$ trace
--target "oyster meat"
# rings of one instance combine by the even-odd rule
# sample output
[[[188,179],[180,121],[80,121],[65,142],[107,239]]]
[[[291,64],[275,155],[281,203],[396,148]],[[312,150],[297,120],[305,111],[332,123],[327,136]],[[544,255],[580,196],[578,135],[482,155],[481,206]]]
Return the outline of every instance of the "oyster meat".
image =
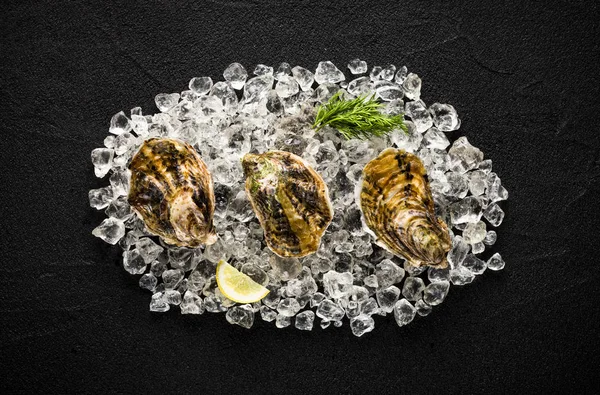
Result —
[[[129,167],[131,171],[130,192],[128,198],[129,203],[142,219],[149,231],[159,236],[167,243],[179,246],[197,247],[201,244],[213,244],[217,239],[213,223],[213,217],[215,202],[212,178],[205,164],[192,146],[178,140],[166,138],[152,138],[145,141],[133,158]]]
[[[264,231],[266,243],[273,252],[282,257],[302,257],[317,251],[322,235],[332,220],[333,214],[327,187],[321,176],[300,157],[286,151],[272,151],[261,154],[246,154],[242,160],[246,182],[246,193]]]
[[[408,260],[414,266],[426,265],[441,268],[447,267],[446,256],[452,245],[447,225],[435,216],[432,196],[426,171],[420,159],[413,154],[398,149],[388,148],[383,151],[366,165],[363,171],[363,180],[360,192],[360,204],[366,224],[375,236],[378,244],[389,251]]]

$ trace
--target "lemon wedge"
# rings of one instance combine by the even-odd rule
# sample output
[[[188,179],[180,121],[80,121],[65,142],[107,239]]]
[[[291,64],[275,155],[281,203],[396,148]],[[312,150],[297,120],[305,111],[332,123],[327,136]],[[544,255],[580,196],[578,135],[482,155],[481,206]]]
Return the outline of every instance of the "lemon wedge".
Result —
[[[232,301],[240,303],[254,303],[264,298],[270,291],[266,288],[253,280],[245,274],[239,271],[235,267],[222,260],[217,264],[216,275],[216,281],[219,289],[224,296]]]

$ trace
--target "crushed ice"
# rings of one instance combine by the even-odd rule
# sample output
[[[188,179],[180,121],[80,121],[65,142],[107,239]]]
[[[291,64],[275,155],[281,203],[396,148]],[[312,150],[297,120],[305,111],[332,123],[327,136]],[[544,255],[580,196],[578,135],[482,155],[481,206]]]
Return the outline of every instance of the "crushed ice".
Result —
[[[422,84],[418,75],[392,65],[373,67],[367,76],[353,76],[368,73],[367,63],[355,58],[347,66],[354,78],[347,83],[344,73],[331,62],[320,62],[315,71],[283,63],[276,68],[258,64],[251,77],[240,63],[232,63],[223,73],[224,80],[214,83],[210,77],[194,77],[185,92],[157,94],[155,100],[159,113],[142,115],[140,107],[132,109],[129,117],[122,111],[112,117],[104,146],[93,150],[91,155],[96,177],[109,176],[110,185],[89,191],[90,206],[105,211],[108,217],[93,231],[94,235],[123,249],[123,266],[130,274],[139,275],[139,287],[151,292],[150,311],[165,312],[178,305],[181,314],[224,313],[228,322],[250,328],[258,317],[281,328],[292,325],[301,330],[312,330],[318,317],[320,327],[341,326],[345,316],[354,335],[359,336],[374,330],[374,315],[392,315],[399,326],[408,325],[417,315],[425,316],[446,298],[451,285],[466,285],[488,269],[496,271],[504,268],[504,261],[497,251],[487,261],[480,258],[483,252],[495,243],[498,234],[489,227],[497,227],[503,222],[504,212],[498,203],[507,199],[508,193],[481,150],[471,145],[465,136],[450,142],[451,132],[459,128],[460,120],[453,105],[436,103],[427,106],[420,98]],[[448,255],[448,269],[415,268],[375,245],[370,235],[363,229],[354,191],[364,165],[388,145],[398,147],[419,155],[428,171],[437,214],[451,227],[453,246]],[[144,139],[150,137],[174,137],[194,145],[211,170],[215,182],[216,210],[214,219],[219,237],[218,242],[205,248],[192,249],[169,246],[147,232],[142,221],[133,213],[127,202],[129,183],[128,163]],[[317,253],[301,259],[277,257],[264,244],[262,230],[244,193],[244,179],[240,163],[241,156],[251,151],[263,152],[272,149],[286,150],[301,155],[314,166],[328,184],[335,215]],[[334,130],[327,128],[316,134],[302,123],[311,117],[314,106],[327,100],[340,89],[347,98],[373,93],[385,103],[385,112],[391,114],[405,113],[408,132],[395,131],[388,136],[367,141],[342,139]],[[239,305],[227,299],[220,293],[215,280],[215,266],[220,259],[225,259],[271,291],[265,299],[251,305]]]

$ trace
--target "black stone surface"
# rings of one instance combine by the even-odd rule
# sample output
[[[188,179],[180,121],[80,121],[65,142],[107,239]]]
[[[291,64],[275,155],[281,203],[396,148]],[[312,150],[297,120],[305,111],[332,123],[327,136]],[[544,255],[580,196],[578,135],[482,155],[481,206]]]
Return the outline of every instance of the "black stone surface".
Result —
[[[598,275],[600,146],[599,125],[599,7],[597,2],[407,1],[293,2],[242,0],[193,2],[19,1],[4,3],[0,16],[1,199],[0,384],[3,393],[508,393],[595,393],[600,387]],[[146,310],[150,296],[137,287],[137,279],[121,270],[119,251],[90,235],[104,215],[88,208],[87,191],[107,183],[94,177],[88,153],[103,143],[112,114],[140,105],[152,113],[155,93],[185,90],[190,77],[207,75],[218,81],[226,65],[236,60],[251,69],[258,63],[278,64],[281,60],[315,69],[319,60],[330,60],[341,66],[357,56],[371,64],[404,64],[424,78],[423,98],[426,103],[445,102],[455,105],[462,119],[461,131],[490,158],[511,195],[495,249],[508,261],[504,272],[488,273],[465,288],[452,287],[448,299],[429,316],[400,329],[391,317],[376,319],[376,330],[358,339],[347,326],[308,333],[259,322],[251,331],[229,325],[223,315],[181,316],[177,311],[153,315]]]

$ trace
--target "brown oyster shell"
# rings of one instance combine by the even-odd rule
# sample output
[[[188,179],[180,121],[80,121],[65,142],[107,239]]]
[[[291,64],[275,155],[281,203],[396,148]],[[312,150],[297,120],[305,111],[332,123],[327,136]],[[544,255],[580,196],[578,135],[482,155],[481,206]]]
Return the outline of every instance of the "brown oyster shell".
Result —
[[[159,236],[167,243],[179,246],[196,247],[202,244],[213,244],[217,239],[213,223],[213,217],[215,202],[212,178],[205,164],[192,146],[178,140],[166,138],[152,138],[145,141],[133,158],[129,166],[131,173],[130,190],[128,198],[129,203],[143,220],[148,230]]]
[[[319,247],[321,238],[332,219],[333,213],[326,184],[318,173],[299,156],[283,151],[272,151],[261,154],[246,154],[242,160],[246,182],[246,192],[256,215],[264,230],[266,243],[273,252],[282,257],[301,257],[316,252]]]
[[[415,266],[425,265],[441,268],[447,267],[447,254],[452,245],[447,226],[441,219],[436,218],[434,211],[434,204],[426,171],[420,159],[415,155],[398,149],[388,148],[383,151],[366,165],[363,171],[363,180],[360,192],[360,203],[366,225],[373,232],[377,239],[377,244],[396,255],[404,257],[411,264]]]

